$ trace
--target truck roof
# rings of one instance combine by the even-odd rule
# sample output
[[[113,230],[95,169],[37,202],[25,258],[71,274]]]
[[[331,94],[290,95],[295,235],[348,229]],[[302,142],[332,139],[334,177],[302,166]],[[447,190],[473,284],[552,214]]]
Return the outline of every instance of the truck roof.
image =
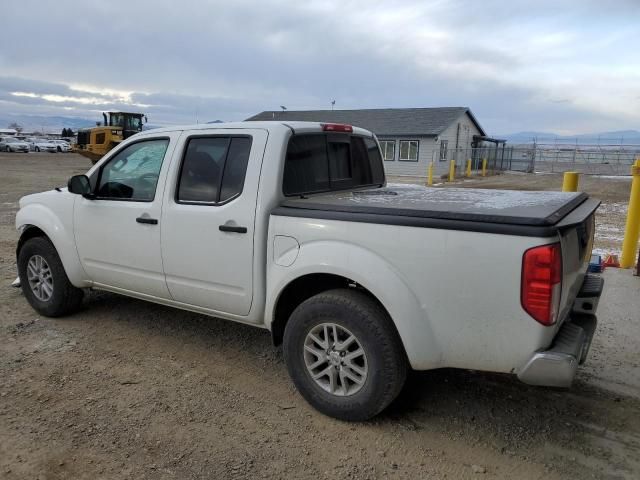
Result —
[[[322,125],[327,122],[279,121],[244,121],[242,122],[233,122],[211,123],[188,125],[176,126],[145,130],[143,134],[190,130],[240,129],[262,129],[270,131],[288,131],[293,130],[297,133],[309,133],[322,131]],[[353,125],[353,134],[368,136],[374,135],[370,131]]]

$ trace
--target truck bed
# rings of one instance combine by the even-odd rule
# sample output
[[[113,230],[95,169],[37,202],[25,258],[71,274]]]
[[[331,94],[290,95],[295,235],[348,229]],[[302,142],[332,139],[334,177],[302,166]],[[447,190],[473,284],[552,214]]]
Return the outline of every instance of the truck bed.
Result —
[[[385,187],[351,192],[335,192],[307,197],[287,199],[271,213],[277,215],[411,226],[533,236],[550,236],[556,234],[558,230],[580,222],[597,208],[599,201],[588,197],[585,193],[570,193],[547,191],[524,191],[450,188],[431,188],[414,185],[390,184]],[[573,215],[575,222],[562,222],[566,217],[580,205],[583,215]]]

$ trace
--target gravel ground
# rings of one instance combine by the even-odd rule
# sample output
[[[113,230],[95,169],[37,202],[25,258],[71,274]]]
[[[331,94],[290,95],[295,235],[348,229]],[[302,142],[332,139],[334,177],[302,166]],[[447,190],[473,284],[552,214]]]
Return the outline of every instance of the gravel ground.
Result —
[[[590,358],[570,390],[532,388],[508,376],[465,371],[442,370],[412,375],[398,402],[375,420],[359,424],[344,423],[319,415],[302,400],[288,379],[280,350],[272,348],[268,332],[106,293],[90,292],[80,313],[57,321],[36,315],[19,291],[8,286],[15,276],[14,250],[17,238],[13,225],[18,198],[24,194],[65,184],[68,176],[88,169],[86,160],[71,154],[0,154],[0,403],[0,478],[60,479],[65,478],[252,478],[515,478],[532,479],[637,478],[640,474],[640,405],[638,295],[640,280],[626,271],[607,271],[605,296],[600,309],[600,323]],[[491,180],[504,188],[507,175]],[[603,178],[603,192],[614,186]],[[544,183],[558,182],[551,175]]]

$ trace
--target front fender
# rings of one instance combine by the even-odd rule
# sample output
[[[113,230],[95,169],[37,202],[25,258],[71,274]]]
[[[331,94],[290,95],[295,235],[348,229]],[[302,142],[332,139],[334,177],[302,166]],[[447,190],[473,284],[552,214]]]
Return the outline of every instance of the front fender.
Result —
[[[91,284],[81,265],[76,249],[73,230],[73,199],[67,199],[51,197],[46,203],[42,202],[28,203],[19,210],[16,216],[16,227],[21,232],[21,236],[26,234],[29,228],[36,227],[44,232],[57,250],[68,278],[73,285],[80,288],[87,287]],[[66,199],[64,208],[55,208]],[[61,197],[71,194],[57,193]]]
[[[328,240],[320,240],[301,244],[297,259],[290,267],[283,267],[269,261],[268,284],[268,294],[265,323],[270,329],[277,300],[288,284],[304,275],[323,273],[337,275],[353,280],[373,294],[387,310],[397,329],[412,367],[421,370],[440,367],[441,358],[440,351],[424,305],[420,304],[411,286],[404,281],[400,273],[392,265],[379,255],[358,245],[342,241]]]

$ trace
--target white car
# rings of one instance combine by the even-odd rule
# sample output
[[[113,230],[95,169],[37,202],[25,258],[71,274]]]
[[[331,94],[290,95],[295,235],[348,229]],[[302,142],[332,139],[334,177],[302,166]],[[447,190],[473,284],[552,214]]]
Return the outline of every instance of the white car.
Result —
[[[37,152],[50,152],[54,153],[58,151],[58,146],[47,139],[32,139],[29,143],[31,150]]]
[[[15,138],[9,137],[3,137],[0,141],[0,151],[7,152],[29,152],[29,144],[21,140]]]
[[[16,251],[20,285],[26,299],[40,315],[55,317],[70,314],[81,306],[84,289],[100,289],[269,330],[276,345],[283,344],[284,361],[299,393],[320,412],[345,420],[365,420],[381,412],[400,393],[409,369],[426,370],[447,367],[509,373],[530,384],[567,387],[586,358],[597,322],[595,315],[603,283],[600,277],[587,274],[595,226],[594,213],[600,202],[582,193],[544,192],[428,188],[414,185],[387,185],[379,145],[373,133],[350,125],[276,121],[210,124],[158,129],[136,134],[109,152],[85,174],[71,177],[68,187],[22,197],[16,219],[19,239]]]
[[[71,151],[71,147],[69,143],[63,140],[55,139],[51,139],[53,140],[49,140],[49,142],[54,144],[57,148],[57,152],[62,153]]]

